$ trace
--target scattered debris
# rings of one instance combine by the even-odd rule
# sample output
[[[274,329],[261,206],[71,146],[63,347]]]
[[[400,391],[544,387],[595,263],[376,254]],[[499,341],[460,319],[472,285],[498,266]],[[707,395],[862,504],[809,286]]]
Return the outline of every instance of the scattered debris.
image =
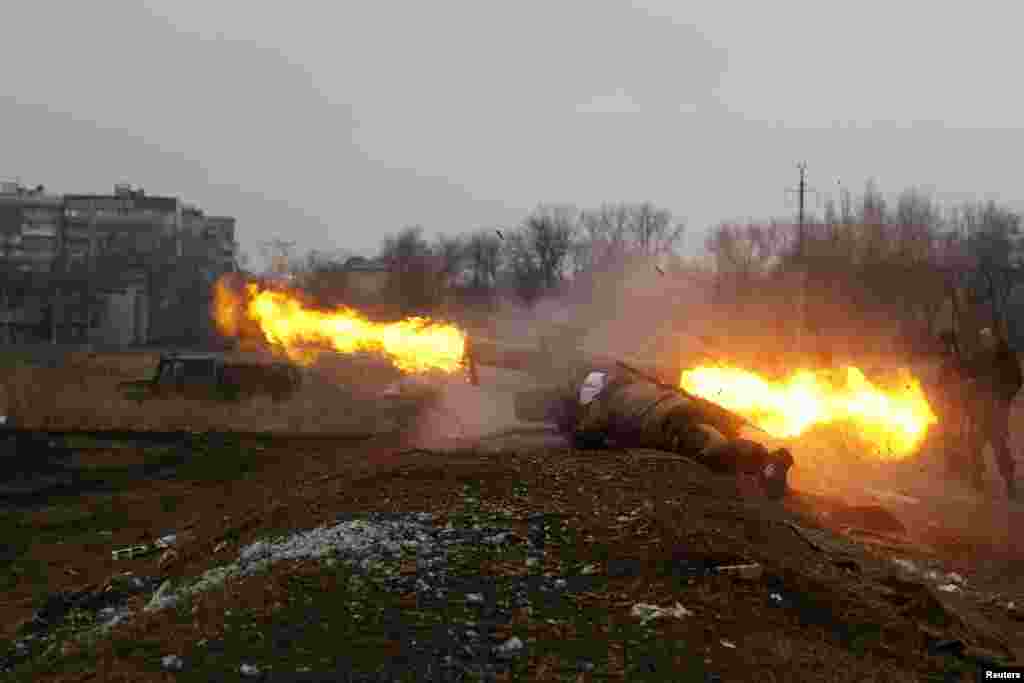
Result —
[[[919,568],[913,561],[900,558],[894,558],[891,562],[906,572],[915,575],[921,572]]]
[[[690,616],[694,616],[694,613],[688,610],[677,602],[674,607],[661,607],[646,603],[638,603],[631,608],[631,616],[641,619],[641,623],[645,624],[654,619],[662,617],[668,617],[681,618]]]
[[[730,641],[722,639],[721,641],[720,639],[720,644],[724,647],[731,649],[735,649],[737,648],[736,644]]]
[[[145,607],[145,611],[152,611],[161,607],[166,599],[169,597],[171,590],[171,580],[165,580],[158,588],[151,598],[149,602]]]
[[[161,658],[161,665],[165,670],[170,671],[179,672],[183,670],[184,666],[183,660],[178,655],[167,655]]]
[[[111,551],[112,559],[116,561],[120,560],[133,559],[153,553],[158,549],[152,544],[144,544],[142,545],[131,546],[117,550]]]
[[[249,677],[256,677],[261,675],[261,671],[258,667],[248,664],[244,663],[239,666],[239,672],[242,676]]]
[[[961,591],[960,586],[954,583],[947,583],[949,584],[944,584],[937,587],[937,590],[949,593],[953,593]]]
[[[127,559],[132,559],[151,554],[159,550],[170,548],[176,541],[177,537],[176,534],[169,534],[155,540],[152,543],[132,546],[112,551],[112,559],[116,561]]]
[[[952,572],[947,575],[947,580],[954,584],[961,585],[966,585],[966,580],[963,576],[956,572]]]
[[[520,638],[513,636],[495,648],[496,653],[499,657],[510,658],[514,656],[523,649],[524,645]]]

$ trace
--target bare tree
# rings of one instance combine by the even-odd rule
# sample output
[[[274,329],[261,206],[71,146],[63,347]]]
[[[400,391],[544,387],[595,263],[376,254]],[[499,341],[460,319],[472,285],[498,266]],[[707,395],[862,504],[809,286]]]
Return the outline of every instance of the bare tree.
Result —
[[[629,251],[630,223],[630,213],[628,205],[621,204],[604,204],[596,210],[584,210],[580,216],[580,228],[574,248],[574,257],[577,272],[590,271],[604,271],[622,264],[626,259]]]
[[[507,233],[503,244],[507,266],[506,277],[509,285],[524,302],[533,303],[539,296],[543,288],[543,278],[537,257],[530,243],[525,229],[521,228]]]
[[[441,286],[448,287],[452,284],[452,280],[460,274],[466,262],[467,253],[465,240],[459,236],[452,237],[440,234],[433,250],[438,278]]]
[[[1022,219],[1020,214],[1008,208],[999,206],[993,200],[986,203],[967,203],[954,212],[954,220],[959,231],[966,237],[969,248],[981,268],[1006,268],[1015,261],[1016,251],[1016,238],[1020,235]]]
[[[896,229],[896,240],[895,249],[898,258],[905,263],[926,264],[933,260],[935,243],[941,224],[941,213],[930,197],[915,189],[908,189],[899,196],[895,209],[893,222]]]
[[[424,239],[422,226],[407,226],[396,235],[385,238],[380,253],[380,260],[389,266],[391,273],[389,289],[393,301],[398,304],[402,314],[427,313],[437,304],[437,288],[436,284],[437,272],[435,255],[428,242]]]
[[[757,276],[765,273],[773,266],[778,255],[778,246],[781,239],[780,232],[776,224],[763,225],[755,223],[742,224],[722,223],[713,230],[706,240],[705,247],[715,260],[716,270],[722,275],[729,275],[742,285],[750,285]]]
[[[666,209],[660,209],[650,202],[635,204],[605,204],[597,209],[583,211],[580,215],[577,237],[571,249],[575,273],[590,271],[607,271],[624,267],[631,259],[658,257],[673,253],[684,233],[685,227],[682,222],[673,220],[672,213]]]
[[[682,222],[677,222],[673,220],[672,212],[666,209],[659,209],[650,202],[645,202],[631,207],[631,229],[635,247],[642,255],[650,257],[662,255],[673,251],[684,234],[685,226]]]
[[[395,235],[387,237],[383,242],[380,255],[380,259],[388,264],[397,271],[404,271],[411,270],[421,265],[431,252],[429,243],[423,238],[423,226],[406,226]]]
[[[501,262],[501,241],[497,235],[489,230],[481,230],[470,236],[467,242],[465,254],[467,265],[470,275],[470,285],[477,291],[487,290],[495,286]]]
[[[533,254],[536,271],[543,287],[549,290],[555,289],[563,280],[566,263],[576,229],[577,214],[572,208],[563,206],[541,206],[525,219],[523,226],[526,242]]]

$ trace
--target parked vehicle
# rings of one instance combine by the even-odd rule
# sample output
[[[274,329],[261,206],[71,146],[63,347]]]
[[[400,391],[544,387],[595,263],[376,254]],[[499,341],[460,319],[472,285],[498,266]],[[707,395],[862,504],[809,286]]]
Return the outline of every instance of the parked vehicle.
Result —
[[[294,365],[282,362],[262,363],[228,362],[221,353],[171,353],[161,355],[154,376],[143,381],[123,383],[122,388],[136,398],[182,396],[194,398],[219,398],[231,400],[253,395],[268,394],[276,401],[288,399],[302,384],[301,372]]]

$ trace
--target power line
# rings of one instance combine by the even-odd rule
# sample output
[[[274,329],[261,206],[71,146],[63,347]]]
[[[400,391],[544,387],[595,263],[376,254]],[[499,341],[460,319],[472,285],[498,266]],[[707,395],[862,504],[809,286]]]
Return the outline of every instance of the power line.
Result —
[[[797,254],[799,259],[802,260],[805,254],[805,246],[806,238],[805,234],[806,224],[806,197],[807,193],[813,193],[817,194],[817,190],[808,186],[806,174],[807,166],[806,162],[801,162],[796,165],[799,173],[799,180],[797,188],[787,188],[787,192],[798,192],[798,215]]]
[[[797,166],[799,173],[799,183],[796,189],[798,193],[798,223],[797,246],[797,263],[800,269],[800,275],[796,348],[802,350],[804,338],[806,331],[806,295],[808,275],[805,268],[805,196],[808,191],[814,191],[807,186],[806,179],[806,162],[802,161]]]

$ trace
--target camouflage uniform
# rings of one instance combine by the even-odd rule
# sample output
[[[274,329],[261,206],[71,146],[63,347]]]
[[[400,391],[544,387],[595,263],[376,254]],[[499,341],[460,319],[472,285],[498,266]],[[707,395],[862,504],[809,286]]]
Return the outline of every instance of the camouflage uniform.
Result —
[[[979,489],[982,485],[982,475],[984,470],[983,449],[987,443],[992,445],[1000,473],[1006,482],[1008,497],[1015,498],[1015,463],[1009,443],[1009,419],[1012,402],[1024,382],[1019,362],[1004,340],[1000,340],[972,359],[969,366],[970,380],[970,404],[971,422],[969,456],[969,475],[972,483]]]
[[[545,414],[547,420],[555,421],[571,436],[578,447],[600,448],[610,440],[620,445],[676,452],[692,457],[717,472],[758,474],[767,494],[773,497],[784,496],[788,471],[793,463],[792,456],[783,448],[770,453],[763,445],[737,436],[734,423],[681,394],[617,369],[596,367],[592,365],[573,370],[568,381],[561,387],[522,394],[517,399],[517,413],[521,419],[531,419],[529,415]],[[603,387],[594,386],[593,397],[585,396],[583,389],[595,375],[604,375]]]

